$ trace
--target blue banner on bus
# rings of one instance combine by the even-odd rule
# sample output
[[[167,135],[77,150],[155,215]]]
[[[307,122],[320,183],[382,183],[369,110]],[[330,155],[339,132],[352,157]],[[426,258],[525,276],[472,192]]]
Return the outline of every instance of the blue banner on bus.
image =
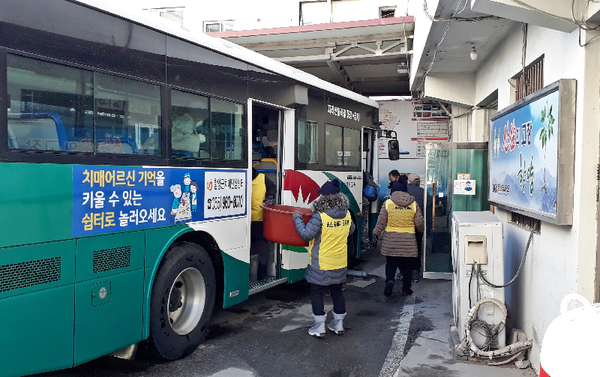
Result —
[[[129,230],[172,225],[182,223],[235,216],[246,215],[246,195],[247,173],[243,170],[218,170],[191,168],[146,167],[73,166],[73,203],[72,236],[81,236]]]

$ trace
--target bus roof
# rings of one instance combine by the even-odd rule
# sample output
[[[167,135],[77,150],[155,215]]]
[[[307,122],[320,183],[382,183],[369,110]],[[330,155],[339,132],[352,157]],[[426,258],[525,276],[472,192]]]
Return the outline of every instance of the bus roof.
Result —
[[[161,23],[158,19],[145,16],[142,12],[137,13],[127,8],[121,8],[113,4],[108,4],[102,0],[70,0],[73,2],[82,4],[147,27],[209,49],[245,62],[252,64],[311,86],[317,87],[358,102],[377,108],[379,107],[377,102],[359,94],[321,79],[313,75],[263,55],[239,45],[235,44],[224,39],[212,37],[203,33],[192,33],[184,29]]]

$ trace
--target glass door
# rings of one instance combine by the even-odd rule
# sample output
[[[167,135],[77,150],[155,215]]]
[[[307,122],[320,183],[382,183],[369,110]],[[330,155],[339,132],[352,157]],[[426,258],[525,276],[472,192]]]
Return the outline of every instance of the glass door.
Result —
[[[367,184],[370,179],[375,180],[378,175],[375,152],[378,153],[377,131],[371,128],[363,127],[363,131],[362,154],[363,158],[362,162],[363,172],[363,191]],[[361,222],[361,254],[367,252],[370,247],[370,241],[372,237],[372,232],[376,223],[378,214],[378,200],[371,198],[371,202],[363,193],[362,197]]]
[[[452,279],[451,234],[452,211],[482,211],[490,208],[487,198],[488,179],[487,172],[487,143],[431,143],[426,145],[425,210],[425,250],[423,264],[423,278],[444,279]]]

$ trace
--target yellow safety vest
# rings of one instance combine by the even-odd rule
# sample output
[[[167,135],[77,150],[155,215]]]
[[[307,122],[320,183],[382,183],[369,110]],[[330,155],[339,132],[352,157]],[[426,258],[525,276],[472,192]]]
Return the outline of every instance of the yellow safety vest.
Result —
[[[387,232],[415,233],[414,217],[417,210],[417,205],[414,201],[409,205],[405,207],[399,206],[389,199],[385,203],[388,216],[387,226],[385,230]]]
[[[322,270],[333,270],[347,267],[347,239],[350,231],[351,223],[351,217],[348,210],[346,216],[341,219],[336,219],[323,212],[319,212],[322,221],[321,240],[319,247],[319,268]],[[314,239],[309,242],[309,260],[312,260],[310,253],[312,253],[314,243]]]
[[[251,218],[252,221],[263,221],[263,210],[260,206],[264,203],[266,193],[265,174],[259,173],[256,178],[252,182],[252,195]]]

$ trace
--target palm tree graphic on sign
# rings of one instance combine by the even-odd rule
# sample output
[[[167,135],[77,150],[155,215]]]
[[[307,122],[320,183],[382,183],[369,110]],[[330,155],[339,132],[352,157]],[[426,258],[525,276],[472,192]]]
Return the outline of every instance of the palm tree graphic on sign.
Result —
[[[553,124],[555,123],[555,119],[552,114],[552,105],[548,106],[548,101],[546,101],[546,105],[544,107],[541,111],[541,120],[542,126],[539,138],[541,142],[542,148],[544,151],[544,162],[546,159],[546,147],[549,141],[553,134]],[[544,170],[543,183],[541,190],[547,193],[545,176],[546,174],[546,166],[544,166]]]

